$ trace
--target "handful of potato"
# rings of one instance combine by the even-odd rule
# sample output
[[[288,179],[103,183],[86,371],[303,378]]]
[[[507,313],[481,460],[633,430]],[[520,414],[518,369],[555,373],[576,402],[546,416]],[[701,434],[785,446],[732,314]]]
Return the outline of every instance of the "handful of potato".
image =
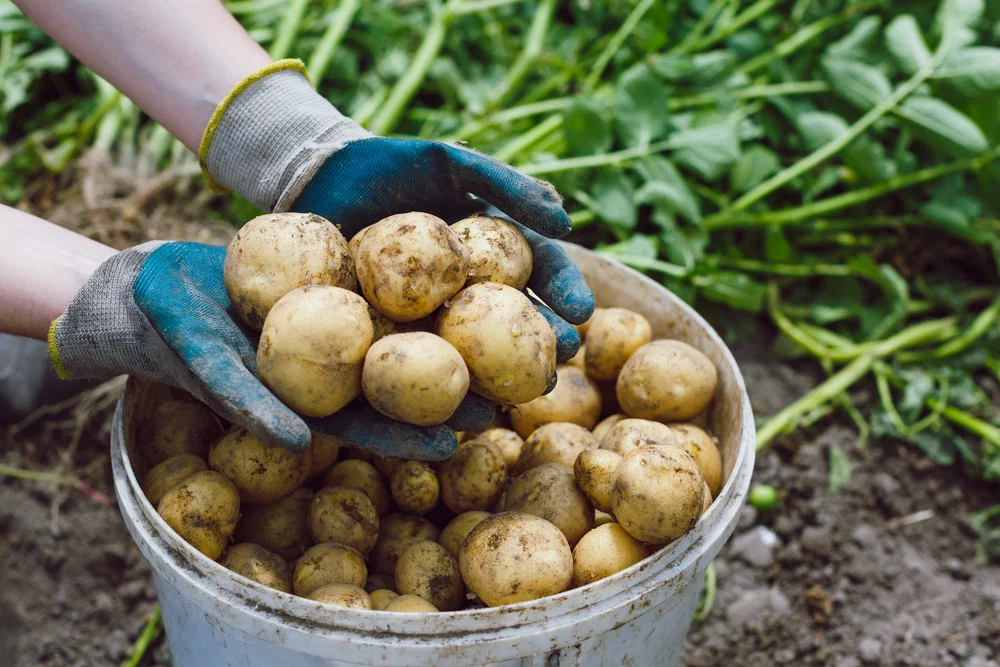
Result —
[[[168,524],[187,542],[249,582],[330,604],[374,611],[445,612],[533,600],[599,581],[644,560],[691,529],[721,490],[723,471],[716,440],[697,424],[716,393],[717,371],[706,355],[680,340],[654,340],[651,325],[641,314],[620,308],[600,309],[578,330],[585,344],[573,362],[556,368],[555,334],[521,290],[532,270],[531,249],[516,227],[501,219],[478,215],[451,226],[423,213],[395,215],[365,229],[348,244],[334,225],[312,214],[263,215],[247,224],[230,245],[225,266],[226,288],[246,325],[261,331],[258,364],[262,380],[285,403],[305,416],[329,416],[361,396],[388,417],[420,425],[443,424],[470,390],[499,402],[505,408],[486,431],[465,433],[451,458],[433,463],[392,460],[344,447],[334,439],[317,436],[303,455],[270,448],[236,425],[220,432],[217,417],[193,400],[170,407],[186,424],[164,424],[163,413],[151,415],[140,446],[149,469],[142,488]],[[555,389],[543,396],[555,373]]]

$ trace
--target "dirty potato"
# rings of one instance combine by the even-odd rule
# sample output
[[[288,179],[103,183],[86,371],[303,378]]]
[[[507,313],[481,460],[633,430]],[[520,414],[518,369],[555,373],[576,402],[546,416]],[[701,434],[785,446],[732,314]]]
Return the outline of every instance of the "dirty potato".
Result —
[[[588,430],[593,428],[597,422],[601,412],[601,394],[595,382],[587,377],[583,371],[573,366],[564,365],[557,368],[557,383],[550,393],[534,399],[528,403],[517,405],[511,410],[510,416],[513,427],[521,437],[528,438],[538,427],[554,422],[575,423]]]
[[[623,412],[631,417],[667,422],[689,420],[704,410],[712,400],[718,380],[716,368],[707,356],[692,346],[677,340],[657,340],[642,346],[630,357],[618,377],[616,388],[617,397]]]
[[[214,471],[202,471],[191,476],[165,493],[158,505],[157,512],[178,535],[201,553],[214,560],[221,556],[235,528],[240,510],[239,491],[229,479]]]
[[[156,507],[166,492],[195,473],[208,470],[208,465],[201,457],[191,454],[178,454],[154,466],[144,477],[141,487],[146,497],[152,506]]]
[[[268,447],[243,427],[233,426],[209,451],[208,461],[210,468],[232,480],[238,489],[243,503],[250,504],[270,503],[292,492],[303,482],[311,469],[312,453],[308,448],[304,453],[296,454],[280,447]]]
[[[372,603],[372,607],[374,610],[381,611],[386,610],[386,608],[391,601],[400,595],[394,591],[387,589],[375,589],[369,592]]]
[[[380,518],[386,515],[392,507],[392,497],[382,477],[373,465],[366,461],[358,459],[348,459],[337,464],[328,472],[323,481],[325,486],[345,486],[360,489],[368,496]]]
[[[309,521],[310,531],[317,542],[332,542],[350,546],[366,556],[373,548],[379,535],[380,524],[374,506],[369,498],[364,492],[356,488],[343,486],[341,487],[327,487],[317,492],[310,506]]]
[[[392,612],[423,613],[435,613],[439,611],[434,605],[419,596],[413,595],[401,595],[390,600],[383,611]]]
[[[596,449],[599,445],[598,440],[586,429],[576,424],[556,422],[544,425],[536,430],[526,441],[517,464],[517,470],[522,473],[541,464],[556,462],[572,467],[580,453],[588,449]]]
[[[381,522],[378,539],[370,558],[370,567],[373,572],[393,576],[400,554],[412,543],[424,540],[436,541],[440,534],[440,530],[428,520],[420,517],[395,513],[387,515]]]
[[[441,467],[440,478],[442,500],[451,511],[459,513],[475,510],[485,510],[493,505],[502,492],[507,480],[507,465],[503,455],[497,446],[485,441],[474,440],[461,446]]]
[[[626,569],[652,555],[653,550],[631,536],[618,523],[608,523],[594,529],[583,536],[573,551],[574,566],[573,587],[580,587],[594,582]]]
[[[614,471],[623,458],[615,452],[601,449],[583,451],[578,457],[573,468],[575,479],[580,488],[594,507],[603,512],[611,512],[610,495]]]
[[[258,545],[250,543],[241,543],[230,546],[221,560],[220,564],[239,575],[273,589],[287,593],[292,593],[292,570],[288,563],[280,556]]]
[[[361,587],[365,585],[368,573],[363,556],[355,549],[343,544],[329,542],[317,544],[306,551],[295,563],[293,579],[294,594],[305,597],[320,587],[330,584],[349,584]]]
[[[680,442],[675,432],[669,427],[661,423],[640,419],[622,419],[609,428],[601,442],[600,448],[625,456],[638,447],[650,445],[663,446],[679,446]]]
[[[337,606],[355,609],[372,609],[372,602],[370,596],[360,587],[348,584],[330,584],[316,589],[307,597],[309,599]]]
[[[572,468],[560,463],[547,463],[533,468],[514,479],[508,490],[505,502],[505,510],[531,514],[547,520],[561,530],[572,547],[581,537],[594,527],[594,509],[576,483]]]
[[[423,515],[433,509],[437,504],[440,492],[440,487],[437,475],[426,463],[419,461],[405,461],[396,467],[393,473],[390,486],[393,498],[402,511],[412,514]]]
[[[451,228],[455,231],[470,250],[470,265],[466,285],[485,282],[504,284],[519,290],[525,288],[532,271],[532,254],[531,247],[516,225],[505,219],[481,214],[476,214],[453,224]]]
[[[395,571],[395,578],[399,593],[405,595],[416,595],[428,601],[441,611],[454,611],[462,608],[465,601],[465,586],[459,571],[458,563],[439,543],[425,540],[413,543],[401,553]]]
[[[469,441],[473,440],[490,443],[496,446],[502,453],[507,465],[508,470],[513,470],[520,455],[525,441],[515,432],[509,429],[503,428],[492,428],[478,434],[473,438],[465,438]]]
[[[461,546],[472,529],[492,514],[490,512],[482,511],[468,511],[460,514],[450,521],[441,532],[438,543],[457,561]]]
[[[625,414],[615,413],[600,421],[591,431],[598,440],[598,441],[602,441],[604,436],[611,427],[626,418]]]
[[[587,334],[585,363],[587,375],[598,380],[614,380],[626,362],[637,349],[651,340],[653,331],[647,319],[636,312],[619,308],[607,308],[595,313],[591,320]]]
[[[257,544],[287,560],[295,559],[314,543],[308,525],[309,510],[314,494],[310,489],[302,487],[269,504],[249,505],[244,507],[234,534],[236,541]]]
[[[140,451],[147,465],[154,466],[172,457],[182,454],[193,454],[202,458],[206,457],[211,444],[223,434],[223,427],[217,416],[207,407],[197,402],[184,400],[171,400],[158,405],[144,422],[139,430]]]
[[[700,468],[713,497],[719,494],[722,484],[722,463],[716,439],[699,427],[688,423],[674,423],[669,426],[677,434],[680,446],[692,454]]]

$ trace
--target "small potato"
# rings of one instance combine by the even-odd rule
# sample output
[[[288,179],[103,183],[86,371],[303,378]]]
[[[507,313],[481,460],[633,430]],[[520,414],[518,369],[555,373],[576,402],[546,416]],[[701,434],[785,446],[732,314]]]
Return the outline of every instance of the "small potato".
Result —
[[[695,348],[680,341],[672,340],[657,340],[642,346],[635,352],[622,369],[617,381],[616,390],[618,400],[624,413],[631,417],[660,421],[682,421],[691,419],[706,408],[714,395],[717,382],[717,370],[708,357]]]
[[[310,506],[309,521],[310,530],[316,542],[332,542],[350,546],[366,556],[373,548],[379,535],[379,520],[373,504],[367,495],[358,488],[342,486],[340,487],[327,487],[317,492]]]
[[[573,571],[572,551],[562,532],[548,521],[532,515],[518,512],[504,512],[490,517],[479,524],[469,535],[460,551],[459,564],[462,577],[469,589],[490,607],[537,599],[560,593],[570,588]]]
[[[583,451],[577,459],[574,465],[574,473],[577,484],[595,508],[603,512],[611,512],[610,495],[612,484],[612,478],[617,465],[622,461],[623,457],[615,452],[601,449]]]
[[[524,404],[517,405],[511,411],[510,416],[513,427],[521,437],[528,437],[539,427],[552,422],[575,423],[588,430],[593,428],[597,422],[601,412],[601,396],[597,385],[585,375],[583,371],[572,366],[565,365],[557,367],[557,383],[553,391]]]
[[[615,413],[602,420],[593,428],[592,432],[598,441],[602,441],[604,436],[611,427],[626,418],[625,414]]]
[[[280,556],[258,545],[250,543],[242,543],[231,546],[219,562],[223,566],[239,575],[265,586],[287,593],[292,593],[292,570],[288,563]]]
[[[146,475],[142,483],[142,490],[152,506],[156,507],[166,492],[195,473],[208,470],[208,464],[201,458],[192,454],[178,454],[154,466]]]
[[[139,430],[139,438],[142,456],[148,466],[153,466],[180,454],[193,454],[202,458],[207,457],[209,446],[223,434],[222,424],[213,412],[202,404],[193,401],[179,400],[171,400],[158,405]]]
[[[239,490],[242,501],[248,504],[270,503],[292,492],[304,481],[312,466],[312,452],[308,448],[304,453],[296,454],[279,447],[268,447],[244,428],[234,425],[210,450],[208,460],[211,469],[223,474],[233,482]]]
[[[303,486],[278,500],[268,504],[244,506],[234,536],[237,541],[257,544],[287,560],[295,559],[314,543],[308,524],[309,509],[314,495],[312,491]]]
[[[392,505],[392,498],[380,474],[371,463],[358,459],[350,459],[341,462],[336,465],[328,472],[323,481],[325,486],[345,486],[360,489],[368,496],[380,518],[387,515]]]
[[[441,219],[426,213],[413,212],[389,216],[368,229],[357,247],[356,270],[361,288],[368,302],[386,317],[398,322],[409,322],[430,314],[462,288],[466,281],[470,263],[470,252],[459,236]]]
[[[525,441],[514,431],[504,428],[492,428],[477,435],[473,438],[468,438],[469,441],[474,440],[491,443],[498,447],[503,455],[509,470],[513,470],[519,457]]]
[[[165,493],[157,508],[157,512],[178,535],[201,553],[214,560],[221,556],[233,533],[239,516],[240,506],[239,491],[229,479],[213,470],[196,473]]]
[[[232,303],[243,320],[254,330],[260,331],[269,312],[276,302],[292,290],[308,285],[329,285],[352,291],[357,291],[357,282],[347,242],[335,225],[315,214],[286,212],[261,215],[244,225],[229,244],[223,269],[223,279]]]
[[[441,496],[444,503],[452,512],[460,513],[475,510],[485,510],[494,504],[502,492],[507,481],[507,465],[503,454],[497,446],[485,441],[474,440],[461,446],[443,465],[440,472]]]
[[[629,453],[615,471],[611,499],[613,514],[624,529],[637,540],[650,544],[663,544],[682,536],[695,525],[703,510],[705,482],[695,460],[689,453],[677,447],[643,446]]]
[[[264,324],[258,347],[257,360],[260,376],[265,385],[284,403],[297,412],[308,417],[324,417],[334,414],[361,394],[362,365],[375,333],[364,300],[356,294],[340,288],[320,285],[300,288],[289,292],[272,307]]]
[[[699,466],[711,492],[712,497],[717,496],[722,487],[722,463],[716,439],[697,426],[687,423],[676,423],[668,425],[677,434],[680,446],[693,455]]]
[[[514,288],[494,283],[479,283],[465,288],[440,310],[436,325],[436,333],[455,347],[464,359],[470,374],[472,391],[505,405],[526,403],[541,395],[548,387],[556,366],[556,338],[553,329],[525,295]]]
[[[312,452],[312,463],[309,471],[307,475],[307,479],[311,479],[320,475],[330,469],[337,460],[340,448],[340,440],[334,437],[314,432],[310,448]]]
[[[427,464],[420,461],[405,461],[396,467],[391,480],[391,492],[396,503],[403,512],[420,515],[426,514],[436,506],[439,498],[440,487],[437,475]]]
[[[394,591],[396,587],[394,577],[390,575],[372,572],[368,576],[364,586],[365,590],[371,594],[376,590],[383,589]]]
[[[390,514],[381,521],[378,539],[370,558],[370,567],[373,572],[394,576],[396,567],[400,554],[412,543],[424,540],[437,541],[441,531],[429,521],[421,517],[398,514]]]
[[[413,543],[401,553],[395,571],[395,578],[399,592],[404,595],[417,595],[431,603],[440,611],[454,611],[462,608],[465,601],[465,586],[459,571],[458,563],[442,546],[435,542],[426,540]]]
[[[439,611],[434,605],[420,597],[415,595],[401,595],[390,600],[383,611],[392,612],[423,613],[435,613]]]
[[[573,587],[580,587],[594,582],[626,569],[652,555],[653,550],[631,536],[618,523],[608,523],[598,527],[584,535],[573,551],[574,566]]]
[[[598,311],[591,319],[587,335],[585,363],[587,375],[598,380],[614,380],[626,362],[635,351],[652,339],[652,329],[647,319],[636,312],[619,308],[609,308]]]
[[[365,357],[362,378],[363,393],[373,407],[390,418],[416,425],[429,426],[441,424],[451,417],[467,393],[470,382],[469,372],[462,357],[454,347],[441,338],[431,333],[413,332],[386,336],[371,346]]]
[[[318,588],[330,584],[349,584],[360,587],[365,585],[368,572],[363,556],[356,550],[346,545],[330,542],[317,544],[306,551],[297,561],[294,569],[293,584],[295,594],[305,598]]]
[[[680,442],[675,432],[669,427],[661,423],[639,419],[623,419],[610,427],[601,442],[600,448],[625,456],[635,449],[646,445],[667,446],[679,446]]]
[[[526,239],[514,224],[502,218],[479,214],[475,214],[450,226],[455,231],[470,250],[470,265],[466,285],[485,282],[505,284],[519,290],[525,288],[532,271],[532,250]]]
[[[538,428],[526,441],[517,464],[518,471],[522,473],[534,467],[547,463],[557,462],[572,467],[580,453],[585,450],[598,448],[599,444],[596,438],[586,429],[576,424],[564,423],[551,423]]]
[[[461,546],[472,529],[491,515],[488,511],[468,511],[460,514],[447,524],[441,533],[438,542],[457,561]]]
[[[510,486],[505,503],[505,510],[530,514],[547,520],[561,530],[572,547],[581,537],[594,527],[594,509],[576,483],[572,469],[560,463],[548,463],[531,469],[513,480]]]
[[[399,594],[389,589],[376,589],[369,593],[372,603],[372,609],[379,611],[385,610],[388,605],[391,601],[399,596]]]
[[[595,527],[599,527],[608,523],[616,523],[614,516],[609,513],[598,510],[595,510]]]
[[[370,596],[362,588],[348,584],[330,584],[321,587],[312,592],[308,597],[309,599],[337,606],[355,609],[372,609],[372,602]]]

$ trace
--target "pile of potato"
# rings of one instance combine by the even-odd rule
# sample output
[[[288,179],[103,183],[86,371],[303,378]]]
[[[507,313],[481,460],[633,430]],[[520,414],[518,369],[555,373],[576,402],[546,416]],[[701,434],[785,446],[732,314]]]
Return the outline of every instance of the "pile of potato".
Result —
[[[454,611],[533,600],[590,584],[638,563],[692,528],[721,489],[722,463],[715,439],[698,425],[716,390],[717,371],[706,355],[678,340],[652,340],[651,324],[640,314],[620,308],[599,309],[578,330],[584,343],[575,359],[556,368],[555,334],[522,291],[531,273],[531,249],[515,225],[501,219],[478,215],[451,226],[422,212],[390,216],[346,242],[334,225],[313,214],[264,215],[246,224],[230,245],[225,266],[226,287],[245,324],[261,332],[258,354],[260,378],[281,400],[303,416],[330,416],[361,396],[390,418],[420,425],[443,424],[470,389],[504,406],[487,430],[461,434],[459,447],[449,459],[432,463],[384,458],[344,447],[337,440],[317,434],[304,454],[268,447],[240,426],[226,425],[202,404],[180,399],[161,403],[139,431],[144,493],[166,522],[194,548],[241,576],[280,591],[344,607],[407,612]]]

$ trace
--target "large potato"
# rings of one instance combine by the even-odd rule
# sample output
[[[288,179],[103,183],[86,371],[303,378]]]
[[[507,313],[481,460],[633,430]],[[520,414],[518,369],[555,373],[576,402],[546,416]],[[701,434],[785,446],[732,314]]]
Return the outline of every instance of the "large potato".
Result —
[[[616,384],[616,393],[623,412],[631,417],[660,421],[682,421],[691,419],[706,408],[714,395],[717,382],[717,371],[709,358],[697,349],[683,342],[674,340],[658,340],[645,344],[635,352],[622,369]]]
[[[438,542],[457,561],[461,546],[472,529],[491,515],[488,511],[468,511],[460,514],[450,521],[441,532]]]
[[[426,463],[419,461],[406,461],[395,467],[390,486],[393,498],[402,511],[412,514],[422,515],[432,510],[437,504],[440,493],[440,487],[437,475]]]
[[[557,368],[557,384],[550,393],[536,398],[529,402],[515,406],[510,413],[510,419],[514,428],[520,436],[526,438],[538,428],[548,423],[561,422],[577,424],[588,430],[594,427],[601,413],[601,394],[595,382],[587,377],[583,371],[573,366],[564,365]]]
[[[337,460],[340,449],[340,440],[334,437],[314,432],[312,438],[310,448],[312,452],[311,456],[312,460],[310,469],[307,475],[307,479],[311,479],[325,472],[331,468]]]
[[[466,285],[478,283],[489,282],[504,284],[519,290],[526,286],[532,270],[532,254],[530,245],[515,225],[506,219],[479,214],[474,215],[453,224],[452,229],[456,231],[470,251],[470,266]]]
[[[156,507],[165,493],[172,488],[197,472],[208,470],[208,464],[201,458],[192,454],[178,454],[154,466],[145,476],[142,483],[142,490],[152,506]]]
[[[317,492],[310,506],[309,521],[310,530],[316,542],[333,542],[349,546],[366,555],[373,549],[379,534],[380,524],[375,508],[368,496],[360,488],[344,487],[327,487]]]
[[[258,545],[250,543],[242,543],[231,546],[219,562],[223,566],[239,575],[265,586],[287,593],[292,593],[292,570],[288,563],[280,556]]]
[[[237,541],[257,544],[287,560],[297,557],[313,544],[308,522],[309,509],[314,495],[312,491],[304,487],[298,489],[276,501],[266,504],[244,506],[234,536]]]
[[[271,309],[281,298],[294,289],[308,285],[329,285],[353,291],[357,289],[354,267],[347,243],[338,229],[328,221],[314,214],[285,212],[262,215],[244,225],[229,244],[224,265],[223,279],[232,303],[243,320],[252,328],[259,331]]]
[[[505,405],[526,403],[541,395],[548,387],[556,366],[556,337],[553,329],[524,294],[508,286],[494,283],[480,283],[465,288],[441,309],[436,325],[436,333],[457,349],[468,367],[473,391]]]
[[[441,497],[446,506],[453,512],[459,513],[475,510],[485,510],[493,505],[502,492],[507,480],[507,464],[499,448],[489,442],[474,440],[461,446],[442,466],[440,474]]]
[[[466,284],[471,254],[458,235],[443,220],[426,213],[413,212],[389,216],[367,229],[358,247],[356,262],[357,276],[365,297],[371,305],[388,318],[400,322],[414,321],[431,313]]]
[[[398,514],[390,514],[381,521],[379,535],[370,559],[370,569],[374,572],[394,576],[396,567],[400,554],[412,543],[424,540],[437,541],[441,531],[429,521],[421,517]]]
[[[572,547],[581,537],[594,527],[594,509],[576,483],[572,469],[560,463],[548,463],[531,469],[513,480],[508,490],[505,502],[505,510],[525,513],[544,518],[561,530]]]
[[[622,461],[623,457],[615,452],[603,449],[585,450],[578,456],[573,469],[576,482],[593,506],[598,510],[605,512],[611,512],[610,499],[613,474],[618,464]]]
[[[701,470],[712,496],[716,497],[721,489],[722,481],[722,463],[716,439],[699,427],[688,423],[676,423],[669,426],[677,434],[680,446],[690,453],[695,459]]]
[[[317,544],[306,551],[295,563],[293,585],[295,594],[306,598],[318,588],[331,584],[349,584],[361,587],[365,585],[368,573],[363,556],[356,550],[346,545],[328,542]]]
[[[592,430],[592,432],[598,441],[602,441],[604,436],[611,427],[626,418],[625,414],[615,413],[600,421]]]
[[[634,450],[625,457],[615,471],[611,495],[612,511],[618,522],[628,533],[638,540],[650,544],[663,544],[683,535],[695,525],[703,510],[705,484],[697,463],[689,453],[677,447],[645,446]]]
[[[653,550],[631,536],[618,523],[606,523],[585,534],[573,550],[574,566],[573,587],[579,587],[589,584],[626,569],[652,555]]]
[[[608,429],[601,441],[600,448],[625,456],[635,449],[644,446],[654,445],[659,446],[679,446],[680,442],[676,433],[669,427],[661,423],[640,419],[622,419]]]
[[[613,380],[633,353],[652,339],[652,329],[647,319],[639,314],[622,308],[605,308],[596,313],[590,321],[587,336],[585,363],[587,375],[598,380]]]
[[[496,446],[502,453],[507,465],[508,470],[513,470],[521,453],[525,441],[515,432],[509,429],[503,428],[491,428],[463,441],[477,441],[490,443]]]
[[[550,423],[539,428],[526,440],[517,464],[518,471],[523,472],[542,464],[557,462],[572,467],[580,453],[587,449],[596,449],[599,445],[597,439],[586,429],[576,424],[562,423]]]
[[[248,504],[270,503],[292,492],[303,482],[311,469],[312,453],[309,449],[299,455],[279,447],[268,447],[243,427],[233,426],[210,450],[208,460],[211,469],[223,474],[233,482],[239,490],[242,501]]]
[[[193,547],[215,561],[221,556],[233,533],[239,516],[240,506],[239,491],[229,479],[213,470],[196,473],[165,493],[157,508],[157,512],[176,533]]]
[[[159,404],[144,422],[139,430],[139,441],[143,459],[151,467],[180,454],[191,454],[205,458],[212,443],[222,435],[223,429],[221,422],[211,410],[199,403],[183,400],[172,400]]]
[[[355,609],[373,609],[370,596],[360,587],[348,584],[330,584],[321,587],[312,592],[308,597],[309,599],[337,606]]]
[[[474,528],[462,546],[459,559],[460,572],[467,587],[490,607],[537,599],[560,593],[568,589],[572,581],[573,567],[572,551],[562,532],[548,521],[529,514],[514,512],[505,512],[489,517]]]
[[[367,495],[372,502],[377,514],[380,518],[388,514],[392,504],[392,497],[381,476],[374,466],[369,462],[358,459],[349,459],[336,464],[323,479],[325,486],[346,486],[360,489]]]
[[[371,346],[365,357],[362,378],[362,390],[372,407],[392,419],[422,426],[440,425],[451,417],[467,393],[470,382],[469,373],[462,357],[452,345],[434,334],[423,332],[414,332],[386,336]]]
[[[303,416],[322,417],[334,414],[361,394],[362,363],[373,339],[373,329],[364,300],[356,294],[336,287],[312,286],[293,290],[279,300],[271,310],[265,322],[258,347],[257,360],[261,379],[285,404]]]
[[[399,593],[405,595],[417,595],[431,603],[440,611],[453,611],[462,608],[465,601],[465,588],[457,562],[443,547],[435,542],[426,540],[413,543],[401,553],[395,570],[395,578]]]

